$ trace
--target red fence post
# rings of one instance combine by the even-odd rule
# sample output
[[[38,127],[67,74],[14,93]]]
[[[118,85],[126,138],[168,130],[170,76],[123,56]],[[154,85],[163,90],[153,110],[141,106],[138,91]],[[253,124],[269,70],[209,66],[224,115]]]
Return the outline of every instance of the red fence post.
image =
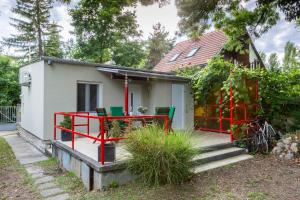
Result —
[[[165,133],[168,134],[169,130],[169,118],[167,115],[165,118]]]
[[[74,151],[74,125],[75,121],[73,113],[72,116],[72,124],[71,122],[72,126],[72,148]]]
[[[233,95],[232,82],[230,85],[230,139],[232,143],[233,141],[233,134],[232,130],[233,120]]]
[[[101,135],[101,164],[104,165],[104,154],[105,156],[104,151],[104,143],[105,145],[104,136],[104,117],[101,117],[100,121],[101,125],[100,124],[101,131],[100,129]]]
[[[220,133],[223,129],[223,125],[222,123],[223,115],[223,111],[222,106],[223,100],[222,95],[222,91],[220,91],[220,96],[219,107],[220,105],[219,110],[219,121],[220,119],[219,123],[219,127]]]
[[[88,123],[87,128],[87,133],[89,136],[90,128],[90,116],[89,118],[90,113],[88,111],[88,115],[87,122],[88,120],[87,125]]]
[[[54,113],[54,140],[56,140],[56,113]]]

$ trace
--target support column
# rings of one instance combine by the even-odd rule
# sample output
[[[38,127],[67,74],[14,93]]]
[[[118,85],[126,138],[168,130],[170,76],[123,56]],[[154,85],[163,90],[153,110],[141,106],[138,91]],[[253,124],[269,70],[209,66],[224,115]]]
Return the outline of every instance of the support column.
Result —
[[[125,77],[124,90],[124,106],[125,108],[124,107],[125,114],[124,112],[125,116],[128,116],[128,77],[126,73]]]
[[[233,133],[232,131],[233,121],[234,121],[233,118],[233,108],[234,110],[233,101],[233,93],[232,82],[230,85],[230,139],[232,143],[234,139],[233,137]]]

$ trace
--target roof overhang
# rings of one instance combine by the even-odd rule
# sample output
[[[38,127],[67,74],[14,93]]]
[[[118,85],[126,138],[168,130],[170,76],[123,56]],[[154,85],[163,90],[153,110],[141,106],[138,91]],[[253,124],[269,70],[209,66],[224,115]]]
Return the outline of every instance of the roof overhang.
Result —
[[[182,81],[186,82],[190,81],[190,79],[185,77],[178,76],[174,73],[169,73],[153,71],[149,70],[135,69],[122,67],[106,65],[107,64],[103,64],[96,66],[96,68],[98,71],[110,73],[121,76],[126,77],[124,76],[140,78],[153,79],[171,80],[178,81]]]

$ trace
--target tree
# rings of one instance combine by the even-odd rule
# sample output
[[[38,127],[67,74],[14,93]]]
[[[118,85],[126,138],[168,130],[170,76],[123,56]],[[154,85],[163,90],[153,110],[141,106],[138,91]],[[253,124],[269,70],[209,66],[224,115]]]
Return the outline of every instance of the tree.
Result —
[[[10,38],[6,38],[4,42],[6,45],[14,47],[18,49],[18,51],[22,52],[21,59],[26,57],[30,60],[44,55],[44,51],[43,47],[44,41],[43,39],[49,27],[50,10],[52,7],[52,0],[16,0],[16,6],[11,10],[17,16],[11,18],[12,22],[11,25],[17,29],[18,33],[16,34],[12,34]]]
[[[75,33],[77,40],[77,46],[74,57],[89,60],[96,62],[104,62],[110,60],[111,56],[111,48],[115,46],[120,42],[140,34],[137,30],[138,26],[136,20],[135,12],[127,10],[126,8],[131,5],[130,2],[121,0],[110,1],[106,0],[81,0],[77,6],[73,9],[70,12],[73,21],[72,23],[75,29]]]
[[[113,52],[112,59],[117,65],[121,65],[121,66],[137,68],[141,67],[145,63],[146,55],[145,49],[143,48],[144,44],[143,42],[137,41],[126,41],[119,44],[115,47],[113,48]]]
[[[267,57],[265,53],[261,51],[262,52],[259,52],[260,57],[263,63],[266,64],[266,57]]]
[[[151,33],[149,38],[148,39],[148,47],[147,47],[149,52],[148,56],[147,67],[148,69],[152,69],[164,56],[164,55],[170,51],[173,46],[174,42],[175,42],[174,39],[168,39],[169,36],[169,32],[165,31],[165,27],[164,27],[159,23],[158,23],[153,26],[153,33]]]
[[[279,69],[280,64],[279,66],[279,64],[278,57],[276,53],[271,53],[273,54],[270,54],[268,61],[268,66],[269,70],[274,71],[278,71]]]
[[[300,68],[300,60],[299,62],[300,55],[300,51],[296,48],[294,43],[290,42],[287,42],[285,46],[284,52],[283,67],[285,70],[291,68],[297,67],[299,66]]]
[[[49,30],[49,33],[47,41],[45,43],[45,48],[44,46],[45,52],[45,56],[51,56],[55,57],[62,58],[64,53],[61,47],[60,35],[59,34],[58,26],[57,24],[53,22],[50,26],[48,32]]]
[[[0,56],[0,102],[0,106],[15,105],[20,102],[19,101],[19,97],[20,91],[18,83],[18,68],[13,63],[11,59],[5,56]]]

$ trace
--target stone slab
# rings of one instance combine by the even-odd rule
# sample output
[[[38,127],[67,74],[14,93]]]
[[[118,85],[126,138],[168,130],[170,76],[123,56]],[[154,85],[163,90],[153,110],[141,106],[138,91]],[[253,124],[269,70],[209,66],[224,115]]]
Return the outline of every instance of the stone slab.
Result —
[[[25,166],[25,168],[29,174],[43,173],[43,169],[37,166],[29,165],[27,166]]]
[[[41,192],[40,192],[43,197],[48,197],[64,193],[64,191],[62,189],[58,188],[52,188],[48,189],[41,190]]]
[[[45,183],[38,186],[38,189],[41,190],[52,188],[58,186],[53,182],[47,182],[49,183]]]
[[[36,185],[37,184],[41,184],[53,181],[55,179],[51,176],[45,176],[43,177],[35,180]]]
[[[69,199],[69,195],[65,193],[63,194],[61,194],[54,196],[46,198],[46,200],[65,200]]]

